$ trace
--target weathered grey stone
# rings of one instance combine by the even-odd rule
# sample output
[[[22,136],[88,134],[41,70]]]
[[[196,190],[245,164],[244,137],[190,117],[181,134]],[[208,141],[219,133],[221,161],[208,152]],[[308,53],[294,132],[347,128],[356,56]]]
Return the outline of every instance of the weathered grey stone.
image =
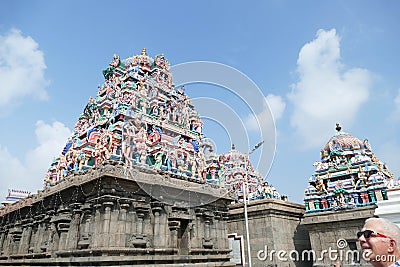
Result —
[[[304,250],[311,249],[307,230],[301,224],[301,219],[306,210],[303,205],[278,200],[265,199],[248,203],[248,211],[249,233],[251,249],[252,266],[311,266],[311,261],[297,261],[289,257],[291,251],[300,253]],[[230,206],[228,225],[228,233],[235,233],[244,237],[244,253],[247,263],[247,243],[244,216],[244,209],[243,204],[234,204]],[[277,254],[279,250],[285,251],[287,260],[279,260]],[[266,259],[262,259],[264,255]]]
[[[336,211],[320,213],[311,213],[305,215],[302,224],[308,229],[312,248],[317,256],[315,260],[314,266],[332,266],[333,260],[330,256],[324,253],[324,257],[321,257],[324,250],[337,250],[332,255],[342,256],[341,260],[343,264],[355,264],[353,257],[346,257],[352,250],[351,246],[355,246],[357,255],[359,255],[359,266],[371,266],[361,257],[362,253],[356,238],[356,234],[363,226],[366,219],[373,216],[376,206],[368,206],[352,210]],[[341,244],[347,244],[342,250],[341,248]]]
[[[191,182],[185,181],[149,170],[134,171],[136,176],[125,176],[123,166],[105,165],[91,170],[81,175],[75,175],[24,200],[0,210],[0,266],[12,265],[37,266],[71,266],[75,265],[86,266],[180,266],[184,264],[196,264],[196,266],[231,266],[226,228],[227,222],[222,215],[227,213],[230,198],[219,196],[219,189],[209,185],[189,186]],[[169,187],[174,186],[174,190],[181,190],[176,199],[180,205],[172,205],[158,201],[138,184],[144,184]],[[185,201],[185,195],[194,192],[201,198],[214,200],[199,207],[190,207]],[[17,214],[22,218],[29,217],[29,213],[33,214],[33,223],[26,220],[15,222],[11,219]]]

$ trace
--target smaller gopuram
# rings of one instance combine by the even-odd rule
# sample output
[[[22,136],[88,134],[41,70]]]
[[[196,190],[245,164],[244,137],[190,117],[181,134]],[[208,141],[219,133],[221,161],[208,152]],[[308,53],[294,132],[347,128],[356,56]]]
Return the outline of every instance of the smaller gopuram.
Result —
[[[280,199],[281,197],[277,190],[271,185],[269,185],[267,181],[264,181],[262,175],[255,170],[247,154],[239,152],[233,143],[231,150],[227,153],[219,156],[218,166],[218,176],[220,180],[220,184],[222,185],[230,191],[235,192],[236,200],[243,203],[244,194],[246,191],[246,199],[252,200],[267,199]],[[243,187],[247,185],[247,190]]]
[[[314,162],[315,172],[309,179],[309,185],[306,189],[304,199],[307,213],[341,210],[373,205],[378,201],[387,199],[387,183],[393,178],[393,174],[388,170],[385,164],[380,161],[372,151],[368,140],[361,141],[352,135],[342,131],[338,123],[336,129],[336,133],[321,150],[320,155],[321,161]]]
[[[10,189],[9,188],[8,193],[4,201],[2,201],[0,207],[2,206],[6,206],[16,202],[29,196],[30,194],[30,192],[22,190]]]
[[[314,163],[315,171],[309,180],[309,185],[305,191],[305,199],[306,213],[302,221],[309,233],[310,241],[313,254],[313,266],[332,266],[336,260],[340,260],[343,266],[355,265],[360,266],[371,266],[363,259],[361,248],[357,239],[356,234],[363,226],[366,219],[374,216],[377,202],[387,200],[387,184],[393,177],[385,165],[374,154],[367,139],[361,141],[352,135],[341,130],[341,127],[337,124],[335,133],[320,152],[321,160]]]

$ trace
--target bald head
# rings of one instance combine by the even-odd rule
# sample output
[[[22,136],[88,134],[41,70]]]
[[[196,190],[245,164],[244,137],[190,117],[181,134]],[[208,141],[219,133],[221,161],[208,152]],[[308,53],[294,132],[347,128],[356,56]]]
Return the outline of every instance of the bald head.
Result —
[[[400,249],[400,228],[395,224],[386,219],[382,218],[370,218],[365,221],[365,225],[374,225],[379,232],[388,236],[395,240],[398,248]]]

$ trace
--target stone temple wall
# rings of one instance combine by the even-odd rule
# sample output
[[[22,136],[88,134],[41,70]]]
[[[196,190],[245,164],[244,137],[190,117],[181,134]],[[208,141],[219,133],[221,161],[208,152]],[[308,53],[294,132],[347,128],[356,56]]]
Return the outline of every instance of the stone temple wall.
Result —
[[[332,265],[336,258],[341,260],[343,266],[372,266],[363,259],[361,248],[356,236],[356,233],[361,230],[366,219],[374,216],[374,213],[376,206],[367,206],[365,207],[356,209],[337,212],[330,212],[311,214],[305,215],[302,223],[306,227],[309,232],[312,248],[315,254],[315,262],[313,266],[332,266]]]
[[[249,234],[251,249],[252,266],[277,266],[282,267],[293,266],[312,266],[312,262],[308,260],[302,261],[299,257],[299,260],[290,259],[291,250],[300,252],[311,249],[307,230],[301,223],[301,219],[305,211],[304,205],[289,202],[280,200],[268,199],[251,201],[248,207],[248,214]],[[246,264],[248,263],[246,234],[244,210],[243,203],[230,205],[228,225],[228,233],[243,237],[243,250]],[[282,250],[288,253],[279,259],[277,251]]]
[[[130,175],[126,175],[127,169],[119,165],[101,165],[82,174],[72,176],[24,200],[0,210],[0,266],[134,266],[148,265],[171,266],[180,266],[184,264],[196,264],[196,266],[231,266],[227,235],[228,205],[232,199],[220,195],[220,188],[179,179],[170,175],[161,175],[153,170],[134,170]],[[164,201],[157,200],[159,192],[164,192]],[[197,201],[205,202],[202,206],[191,205]]]

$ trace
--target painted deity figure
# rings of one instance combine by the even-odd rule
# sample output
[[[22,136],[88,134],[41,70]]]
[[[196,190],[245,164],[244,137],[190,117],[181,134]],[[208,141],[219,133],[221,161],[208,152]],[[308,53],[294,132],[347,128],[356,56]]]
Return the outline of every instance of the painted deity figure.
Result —
[[[68,173],[67,168],[67,164],[65,155],[61,155],[60,158],[58,165],[59,175],[60,179],[63,179],[67,174]]]
[[[173,169],[176,169],[176,156],[174,151],[172,151],[168,154],[167,161],[167,170],[170,171]]]
[[[365,188],[367,185],[367,179],[366,175],[364,171],[360,171],[362,172],[358,173],[358,179],[356,183],[355,184],[354,190],[355,189],[357,189],[357,187]]]
[[[155,161],[154,168],[158,170],[161,169],[163,158],[164,153],[163,151],[159,151],[156,155],[155,157]]]
[[[316,187],[317,191],[322,192],[327,192],[325,185],[323,182],[322,178],[318,176],[317,175],[317,179],[315,183],[315,189]]]
[[[184,155],[183,154],[180,154],[179,153],[178,158],[176,162],[177,168],[179,173],[183,173],[186,168],[185,167]]]
[[[190,158],[191,169],[192,177],[195,177],[197,172],[198,166],[195,155],[192,155],[194,156]]]
[[[127,163],[131,166],[132,166],[132,156],[134,149],[135,144],[134,139],[135,132],[136,128],[134,125],[126,124],[124,127],[125,132],[124,132],[122,144],[122,153]]]
[[[222,186],[220,187],[225,186],[225,164],[223,162],[219,162],[218,176],[219,178],[219,185]]]

